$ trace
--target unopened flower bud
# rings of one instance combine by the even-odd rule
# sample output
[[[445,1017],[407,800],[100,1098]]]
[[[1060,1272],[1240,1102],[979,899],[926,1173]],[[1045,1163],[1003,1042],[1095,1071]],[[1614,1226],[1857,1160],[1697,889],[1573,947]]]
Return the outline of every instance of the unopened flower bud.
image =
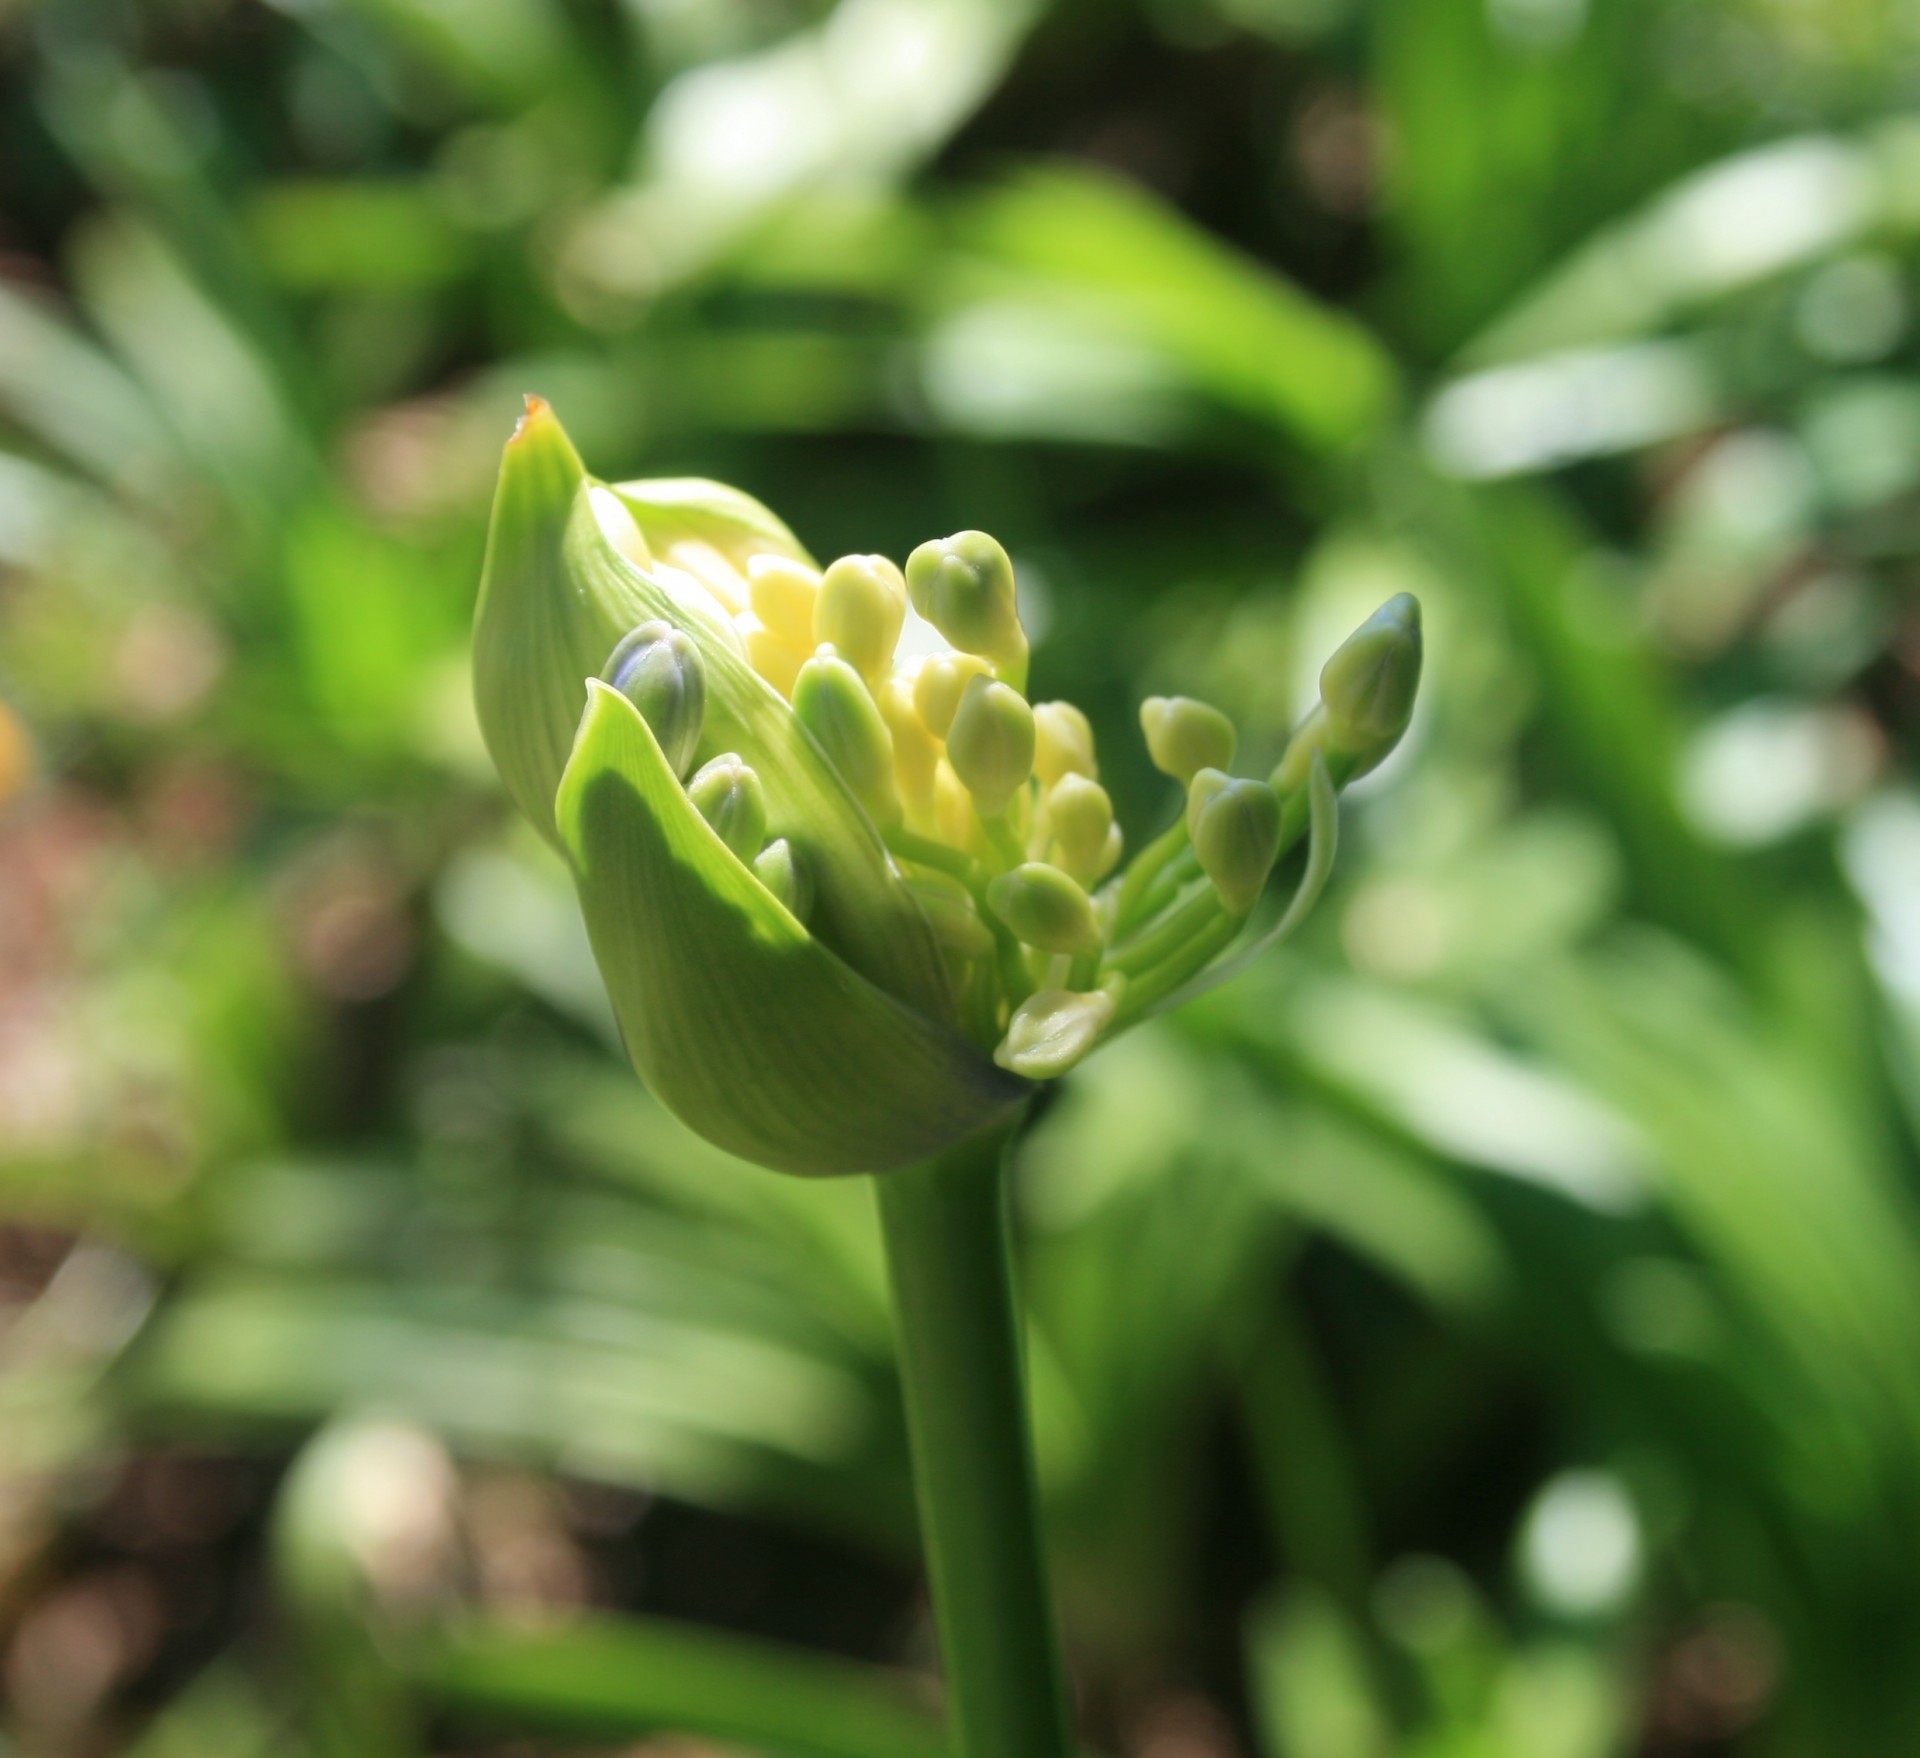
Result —
[[[1385,603],[1338,648],[1322,668],[1319,688],[1336,745],[1359,759],[1358,774],[1378,763],[1396,744],[1411,717],[1421,669],[1423,645],[1419,602],[1412,594],[1399,593]]]
[[[735,619],[735,627],[742,640],[746,657],[753,670],[770,684],[782,696],[790,699],[799,670],[808,655],[806,651],[796,652],[753,612],[745,612]]]
[[[1090,778],[1098,777],[1092,729],[1084,713],[1070,702],[1054,701],[1035,705],[1036,741],[1035,772],[1044,785],[1051,786],[1069,773]]]
[[[886,674],[905,622],[906,590],[900,570],[886,557],[875,555],[848,555],[835,560],[825,572],[814,607],[813,632],[815,643],[830,643],[865,677],[873,681]]]
[[[856,669],[828,645],[801,667],[794,689],[794,715],[819,743],[844,780],[879,825],[886,826],[898,821],[902,811],[894,782],[892,738],[879,709]]]
[[[1222,770],[1215,768],[1205,768],[1196,773],[1188,784],[1185,820],[1190,840],[1193,836],[1200,814],[1208,803],[1229,785],[1232,778]]]
[[[784,555],[764,554],[752,557],[747,564],[751,610],[775,637],[805,658],[817,643],[813,632],[815,609],[822,577],[806,564]]]
[[[1031,1079],[1052,1079],[1069,1070],[1090,1051],[1115,1014],[1115,996],[1104,989],[1087,992],[1047,989],[1034,993],[1015,1010],[994,1059],[1002,1067]]]
[[[805,864],[784,837],[768,844],[753,861],[754,874],[794,917],[804,924],[810,915],[813,892],[812,882]]]
[[[1047,826],[1065,869],[1084,885],[1097,880],[1111,863],[1107,861],[1111,834],[1115,827],[1112,802],[1103,786],[1081,774],[1067,774],[1057,781],[1046,796]]]
[[[909,556],[905,577],[915,610],[961,651],[983,656],[1023,680],[1029,647],[1018,617],[1014,571],[1005,549],[987,533],[968,531],[922,544]]]
[[[941,746],[922,721],[915,704],[913,685],[906,676],[896,672],[881,684],[876,693],[877,703],[892,737],[895,776],[903,796],[917,805],[931,798],[934,787]]]
[[[951,762],[944,757],[936,765],[933,806],[935,825],[940,839],[953,848],[965,850],[973,844],[979,835],[978,819],[972,798],[954,771]]]
[[[705,668],[693,639],[664,620],[654,620],[637,627],[615,647],[601,675],[632,702],[646,721],[676,777],[684,779],[691,766],[704,721],[706,702]]]
[[[946,739],[961,698],[969,682],[976,676],[990,675],[991,669],[985,660],[971,654],[952,652],[929,656],[921,664],[914,678],[913,690],[916,709],[927,730],[937,739]]]
[[[1044,952],[1078,955],[1097,953],[1104,942],[1091,901],[1080,885],[1060,869],[1044,863],[1028,862],[996,877],[987,888],[988,905],[1021,942]]]
[[[1230,915],[1247,915],[1257,900],[1278,855],[1282,816],[1279,798],[1271,786],[1260,780],[1226,778],[1223,785],[1210,789],[1191,819],[1192,844],[1202,868],[1212,881]]]
[[[1020,694],[1008,685],[983,675],[971,679],[964,692],[947,735],[947,757],[957,775],[968,789],[982,817],[1003,814],[1032,774],[1035,748],[1034,712]]]
[[[752,863],[765,841],[767,810],[764,788],[757,774],[736,753],[725,753],[704,765],[687,785],[687,797],[732,853],[743,862]]]
[[[947,949],[967,957],[983,957],[993,951],[994,942],[990,928],[982,921],[967,888],[948,875],[923,870],[908,881],[937,938]]]
[[[1223,713],[1205,703],[1186,697],[1152,697],[1143,702],[1140,717],[1151,759],[1157,768],[1185,785],[1203,768],[1225,770],[1233,759],[1237,741],[1234,726]]]

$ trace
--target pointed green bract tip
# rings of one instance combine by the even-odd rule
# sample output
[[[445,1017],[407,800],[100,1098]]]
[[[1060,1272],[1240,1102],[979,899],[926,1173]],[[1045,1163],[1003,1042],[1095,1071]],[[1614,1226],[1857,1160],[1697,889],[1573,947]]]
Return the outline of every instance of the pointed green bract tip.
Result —
[[[1335,651],[1321,671],[1320,688],[1336,740],[1351,751],[1384,755],[1409,724],[1422,668],[1423,644],[1419,601],[1410,593],[1401,593],[1388,600]]]

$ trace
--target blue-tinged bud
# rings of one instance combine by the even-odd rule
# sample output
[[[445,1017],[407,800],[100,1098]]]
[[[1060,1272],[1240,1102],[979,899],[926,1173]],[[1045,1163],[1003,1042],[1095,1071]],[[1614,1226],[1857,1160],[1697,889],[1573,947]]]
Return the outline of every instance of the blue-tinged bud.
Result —
[[[1027,638],[1018,618],[1014,570],[1005,549],[985,532],[967,531],[920,545],[909,557],[905,579],[915,610],[957,649],[984,657],[1017,682],[1024,682],[1028,653]]]
[[[765,793],[758,776],[736,753],[725,753],[705,764],[687,785],[687,797],[728,848],[740,861],[751,864],[761,850],[766,835],[767,813]]]
[[[706,699],[705,669],[693,639],[664,620],[647,621],[622,640],[609,659],[601,675],[632,702],[646,720],[675,774],[683,779],[691,767],[704,722]]]
[[[1032,774],[1036,741],[1033,711],[1020,694],[1008,685],[981,674],[968,682],[947,734],[947,758],[983,817],[995,817],[1004,812]]]
[[[823,647],[799,672],[793,694],[794,714],[815,738],[845,782],[880,826],[895,824],[902,814],[894,776],[892,737],[878,707],[856,669],[829,647]]]
[[[781,838],[769,843],[752,862],[756,877],[802,925],[807,921],[812,905],[812,884],[806,864],[796,853],[787,839]]]
[[[1022,943],[1048,953],[1083,955],[1099,952],[1104,941],[1093,906],[1085,891],[1064,871],[1042,862],[1028,862],[996,877],[987,888],[988,905]]]
[[[1238,739],[1231,721],[1218,710],[1203,702],[1183,697],[1151,697],[1142,705],[1140,717],[1150,756],[1155,766],[1185,786],[1201,769],[1226,769],[1231,764]]]
[[[1248,779],[1224,779],[1224,785],[1210,789],[1193,815],[1191,826],[1192,843],[1201,866],[1213,882],[1229,914],[1246,915],[1258,899],[1279,852],[1282,812],[1278,796],[1267,782]]]

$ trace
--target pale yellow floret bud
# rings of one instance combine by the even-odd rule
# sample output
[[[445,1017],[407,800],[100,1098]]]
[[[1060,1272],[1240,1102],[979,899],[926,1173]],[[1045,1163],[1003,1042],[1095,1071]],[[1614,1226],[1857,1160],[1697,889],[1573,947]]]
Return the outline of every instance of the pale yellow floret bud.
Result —
[[[1003,814],[1032,774],[1035,748],[1034,714],[1019,692],[996,680],[982,675],[969,681],[947,734],[947,758],[968,789],[982,818]]]
[[[1045,953],[1088,955],[1099,952],[1104,942],[1093,906],[1085,891],[1066,872],[1048,864],[1030,861],[996,877],[987,888],[987,904],[1020,941]]]
[[[877,704],[893,738],[893,756],[896,780],[906,801],[917,807],[929,801],[934,791],[936,770],[941,755],[940,742],[928,731],[916,708],[912,684],[906,675],[897,672],[885,680],[876,691]]]
[[[1220,785],[1210,787],[1189,820],[1193,846],[1203,870],[1214,884],[1227,911],[1234,915],[1247,915],[1259,897],[1279,850],[1282,813],[1278,795],[1265,781],[1223,778]]]
[[[736,753],[727,753],[713,759],[699,770],[687,785],[688,799],[737,858],[750,864],[760,851],[765,838],[767,811],[764,789],[757,774]]]
[[[736,615],[748,608],[748,583],[729,559],[711,544],[696,538],[681,538],[668,546],[661,559],[697,579],[719,602],[728,615]]]
[[[1232,762],[1238,737],[1230,720],[1217,709],[1193,699],[1181,697],[1151,697],[1142,704],[1140,717],[1150,756],[1156,767],[1185,785],[1203,768],[1225,770]]]
[[[892,738],[887,725],[859,673],[828,644],[802,666],[793,690],[794,715],[821,746],[845,782],[882,828],[897,823],[902,813],[894,779]]]
[[[1069,773],[1096,779],[1098,773],[1091,726],[1083,712],[1068,701],[1054,701],[1034,705],[1036,740],[1035,773],[1044,785],[1051,786]]]
[[[734,626],[742,641],[749,664],[782,696],[791,699],[798,673],[807,656],[806,651],[795,651],[753,612],[746,612],[734,620]]]
[[[962,695],[972,678],[991,674],[991,668],[985,660],[973,654],[954,652],[930,656],[922,661],[914,677],[914,699],[917,710],[928,731],[937,739],[946,739]]]
[[[804,924],[810,915],[813,893],[811,878],[805,864],[784,837],[768,844],[754,860],[753,865],[756,876],[793,916]]]
[[[1103,786],[1081,774],[1066,774],[1055,783],[1046,796],[1047,827],[1063,868],[1084,885],[1095,881],[1106,871],[1111,834],[1115,828],[1112,802]]]
[[[817,643],[813,630],[815,608],[821,585],[821,574],[798,560],[775,554],[759,554],[748,560],[748,574],[751,609],[765,627],[804,658]]]
[[[905,582],[896,564],[879,555],[848,555],[833,562],[824,573],[814,607],[813,632],[816,643],[830,643],[871,682],[886,675],[904,624],[907,600]]]
[[[1017,612],[1014,570],[1005,549],[986,532],[966,531],[918,545],[907,560],[906,581],[915,609],[958,649],[985,657],[1023,681],[1029,646]]]
[[[978,822],[971,796],[947,759],[943,756],[936,766],[934,800],[935,825],[940,839],[951,847],[966,850],[974,845],[978,831]]]

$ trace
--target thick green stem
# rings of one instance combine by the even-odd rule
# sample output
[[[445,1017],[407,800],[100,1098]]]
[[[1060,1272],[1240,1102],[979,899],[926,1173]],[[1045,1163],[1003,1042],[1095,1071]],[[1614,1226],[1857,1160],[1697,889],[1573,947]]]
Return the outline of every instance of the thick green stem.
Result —
[[[1064,1682],[1048,1587],[1005,1224],[1002,1155],[1014,1129],[987,1133],[919,1166],[876,1180],[893,1298],[920,1519],[947,1682],[955,1758],[1069,1758],[1072,1748]]]

